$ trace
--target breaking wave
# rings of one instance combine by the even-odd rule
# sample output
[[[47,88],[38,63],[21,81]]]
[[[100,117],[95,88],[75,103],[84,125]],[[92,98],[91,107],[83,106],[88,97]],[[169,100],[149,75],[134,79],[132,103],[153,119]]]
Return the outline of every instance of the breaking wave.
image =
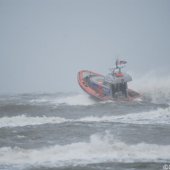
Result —
[[[0,118],[0,128],[5,127],[20,127],[27,126],[40,125],[50,123],[48,124],[53,124],[62,123],[68,121],[66,122],[70,121],[60,117],[49,117],[45,116],[39,117],[38,116],[34,117],[29,117],[25,115],[18,115],[20,116],[8,117],[4,117]]]
[[[89,95],[83,94],[78,94],[74,95],[63,96],[57,97],[50,97],[50,96],[37,99],[34,99],[29,102],[37,104],[38,103],[46,103],[54,105],[59,105],[63,104],[75,106],[78,105],[82,105],[84,106],[93,105],[97,103],[88,96]]]
[[[133,113],[124,115],[110,116],[95,117],[93,116],[87,117],[80,119],[80,121],[91,122],[112,122],[121,123],[138,124],[170,124],[170,108],[165,108],[167,109],[160,109],[147,112]]]
[[[120,123],[139,124],[165,124],[169,125],[170,123],[170,108],[166,108],[166,109],[159,108],[159,109],[146,112],[134,113],[127,114],[123,115],[107,116],[90,116],[77,119],[68,119],[60,117],[54,117],[56,116],[51,117],[43,116],[41,117],[37,116],[33,117],[29,117],[25,115],[21,115],[12,117],[1,117],[0,120],[0,128],[5,127],[16,127],[29,126],[47,124],[55,124],[73,122],[71,123],[80,122],[94,123],[97,122],[113,122]]]
[[[24,166],[22,167],[30,166],[34,166],[57,167],[66,166],[73,165],[71,166],[94,163],[117,162],[163,162],[170,161],[170,145],[162,145],[142,143],[134,144],[127,144],[121,141],[115,140],[113,136],[106,131],[104,135],[99,134],[95,134],[90,137],[89,142],[80,142],[64,145],[57,145],[49,147],[42,148],[36,149],[26,149],[15,147],[14,148],[10,147],[4,147],[0,148],[0,165],[7,165]]]
[[[139,78],[134,78],[134,81],[131,83],[130,84],[131,88],[134,89],[144,95],[145,98],[149,99],[154,103],[165,103],[170,104],[170,75],[164,76],[164,74],[160,75],[160,73],[157,73],[152,71],[152,72],[149,73],[145,75],[141,76],[135,76]]]

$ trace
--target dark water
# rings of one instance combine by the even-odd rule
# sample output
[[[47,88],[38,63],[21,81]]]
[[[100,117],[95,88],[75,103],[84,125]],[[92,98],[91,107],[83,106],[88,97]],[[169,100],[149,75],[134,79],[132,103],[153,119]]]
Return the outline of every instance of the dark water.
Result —
[[[88,97],[86,94],[57,93],[55,94],[36,94],[8,95],[0,96],[0,169],[11,170],[19,170],[23,169],[30,170],[43,170],[47,169],[54,170],[106,170],[142,170],[146,169],[151,170],[157,170],[166,169],[170,162],[170,117],[169,96],[161,93],[161,97],[154,96],[156,93],[144,95],[143,98],[132,102],[97,102]]]

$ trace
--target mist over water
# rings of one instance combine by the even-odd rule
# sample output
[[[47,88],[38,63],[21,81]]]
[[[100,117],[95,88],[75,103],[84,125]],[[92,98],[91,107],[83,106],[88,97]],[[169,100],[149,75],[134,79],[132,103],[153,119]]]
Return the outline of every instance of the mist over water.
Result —
[[[82,1],[74,0],[70,1],[64,0],[53,1],[39,0],[35,1],[31,0],[27,2],[21,0],[11,1],[1,0],[0,9],[1,13],[0,18],[1,23],[0,38],[0,57],[1,61],[0,66],[0,71],[1,83],[0,94],[43,92],[51,93],[60,92],[80,91],[76,81],[77,72],[82,69],[86,69],[98,72],[102,74],[107,73],[109,67],[114,67],[117,56],[118,57],[128,61],[127,70],[132,70],[132,73],[140,73],[142,75],[153,70],[165,70],[165,77],[169,74],[170,50],[169,52],[170,36],[170,12],[169,8],[170,4],[169,0],[149,0],[134,1],[114,0],[110,1],[96,0],[87,0]]]

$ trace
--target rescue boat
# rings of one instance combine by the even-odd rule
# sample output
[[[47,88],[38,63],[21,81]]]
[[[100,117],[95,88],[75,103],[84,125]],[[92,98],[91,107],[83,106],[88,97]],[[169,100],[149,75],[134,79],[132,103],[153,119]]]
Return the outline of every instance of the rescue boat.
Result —
[[[87,93],[93,97],[100,100],[132,100],[136,98],[140,97],[140,94],[137,92],[133,90],[128,88],[128,82],[132,81],[132,77],[128,74],[121,71],[121,70],[127,62],[126,61],[122,61],[116,60],[116,66],[109,74],[105,76],[101,74],[93,72],[93,71],[86,70],[82,70],[78,72],[78,76],[77,76],[80,87]]]

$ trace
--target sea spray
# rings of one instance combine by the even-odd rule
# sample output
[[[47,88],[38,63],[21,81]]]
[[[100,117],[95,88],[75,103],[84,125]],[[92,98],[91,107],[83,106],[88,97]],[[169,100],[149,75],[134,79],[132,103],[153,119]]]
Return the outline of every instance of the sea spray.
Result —
[[[156,103],[163,103],[170,104],[170,76],[165,74],[161,74],[154,71],[151,71],[144,75],[136,76],[137,77],[133,79],[135,80],[128,86],[133,89],[134,89],[142,94],[145,99],[149,99],[151,102]]]

